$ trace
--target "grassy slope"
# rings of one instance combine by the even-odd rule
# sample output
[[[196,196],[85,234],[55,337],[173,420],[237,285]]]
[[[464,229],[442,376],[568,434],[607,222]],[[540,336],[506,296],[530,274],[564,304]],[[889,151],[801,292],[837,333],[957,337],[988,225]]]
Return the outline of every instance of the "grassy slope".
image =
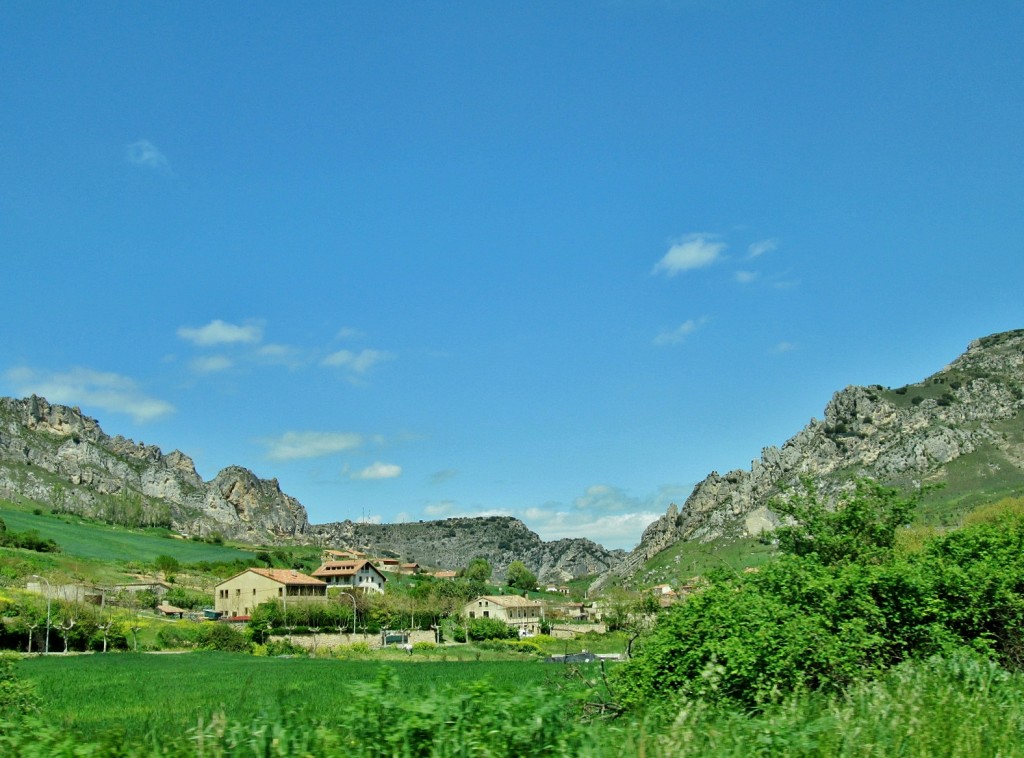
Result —
[[[86,521],[73,517],[65,517],[46,514],[38,515],[21,509],[6,501],[0,501],[0,517],[11,531],[36,530],[42,537],[52,539],[60,546],[62,554],[71,557],[109,561],[151,562],[159,555],[173,556],[182,563],[231,561],[253,557],[253,553],[225,546],[175,539],[152,532],[128,529]]]
[[[634,578],[633,583],[640,587],[647,587],[662,583],[668,583],[675,587],[685,583],[692,577],[702,575],[714,569],[741,572],[746,568],[759,566],[775,554],[774,548],[753,538],[723,538],[706,543],[691,541],[678,542],[654,556]]]

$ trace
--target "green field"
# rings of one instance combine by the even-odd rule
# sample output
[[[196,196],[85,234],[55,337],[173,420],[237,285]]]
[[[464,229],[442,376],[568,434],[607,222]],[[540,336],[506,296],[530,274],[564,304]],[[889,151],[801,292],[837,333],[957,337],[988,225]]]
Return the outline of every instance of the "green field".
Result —
[[[25,678],[36,683],[46,717],[67,730],[88,738],[113,729],[140,736],[148,731],[174,735],[195,726],[199,718],[222,711],[234,719],[245,719],[267,712],[292,711],[312,719],[326,719],[349,702],[353,684],[375,682],[384,667],[398,675],[397,697],[415,700],[447,686],[465,686],[472,682],[487,681],[496,691],[509,692],[564,676],[562,669],[533,660],[444,662],[416,659],[393,662],[290,658],[261,658],[243,654],[198,652],[176,655],[120,654],[40,657],[19,662],[18,671]]]
[[[53,539],[60,547],[64,555],[91,560],[151,562],[159,555],[170,555],[182,563],[206,562],[230,562],[240,559],[248,559],[254,556],[252,552],[224,546],[173,538],[154,533],[89,522],[75,517],[33,513],[0,500],[0,517],[11,531],[35,530],[44,538]]]
[[[580,684],[569,684],[563,668],[534,663],[395,663],[255,658],[224,654],[55,656],[19,661],[16,671],[43,695],[38,719],[0,726],[0,750],[12,756],[264,756],[268,758],[331,755],[365,758],[390,756],[524,758],[625,758],[643,755],[650,758],[778,756],[835,757],[932,756],[1017,758],[1024,755],[1024,679],[973,657],[903,664],[877,682],[862,682],[845,695],[799,694],[755,713],[689,701],[635,716],[581,723],[572,699]]]

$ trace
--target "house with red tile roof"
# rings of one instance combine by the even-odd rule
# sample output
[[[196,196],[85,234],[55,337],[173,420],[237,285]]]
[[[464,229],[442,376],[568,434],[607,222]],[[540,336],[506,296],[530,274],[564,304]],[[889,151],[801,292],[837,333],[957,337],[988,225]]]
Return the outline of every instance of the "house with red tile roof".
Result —
[[[280,600],[285,603],[300,602],[321,602],[326,600],[327,584],[319,579],[288,569],[249,568],[215,585],[215,609],[224,618],[248,617],[257,606],[267,601]]]
[[[331,561],[325,562],[313,573],[313,577],[322,580],[328,586],[346,587],[370,592],[383,593],[387,579],[381,571],[368,560],[356,560],[354,561]]]
[[[532,634],[539,632],[543,617],[543,607],[540,602],[534,601],[515,595],[492,596],[488,595],[479,597],[464,606],[463,615],[469,619],[480,618],[495,618],[519,629],[521,634],[527,633]]]

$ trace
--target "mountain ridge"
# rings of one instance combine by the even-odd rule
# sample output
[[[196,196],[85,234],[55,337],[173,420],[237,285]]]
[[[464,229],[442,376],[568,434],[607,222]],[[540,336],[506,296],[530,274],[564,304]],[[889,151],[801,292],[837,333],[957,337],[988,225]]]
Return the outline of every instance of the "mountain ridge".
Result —
[[[477,556],[488,558],[499,578],[512,560],[522,560],[541,580],[562,582],[585,575],[601,573],[618,563],[625,551],[611,551],[583,538],[545,542],[516,518],[498,517],[389,525],[359,524],[349,521],[311,525],[304,505],[282,491],[277,479],[262,479],[242,466],[227,466],[206,482],[200,477],[191,458],[178,450],[164,454],[159,447],[105,434],[97,420],[83,414],[78,408],[49,403],[44,397],[32,396],[24,399],[0,398],[0,496],[24,498],[49,505],[56,511],[79,513],[130,526],[165,526],[186,536],[209,537],[217,535],[252,544],[296,543],[361,549],[374,554],[390,553],[442,568],[458,568]],[[447,538],[454,521],[460,523],[454,539]]]
[[[620,564],[597,582],[598,588],[615,577],[630,577],[654,556],[682,540],[709,541],[728,536],[755,536],[780,524],[769,506],[772,499],[807,475],[827,494],[848,486],[854,477],[868,476],[893,486],[912,487],[951,480],[951,465],[970,466],[977,481],[998,477],[1024,482],[1024,330],[1015,330],[973,340],[963,354],[924,381],[894,389],[873,385],[865,387],[851,385],[835,393],[826,406],[823,420],[813,419],[780,447],[767,446],[747,470],[739,469],[722,474],[713,471],[697,485],[682,506],[672,503],[665,514],[646,528],[639,543]]]

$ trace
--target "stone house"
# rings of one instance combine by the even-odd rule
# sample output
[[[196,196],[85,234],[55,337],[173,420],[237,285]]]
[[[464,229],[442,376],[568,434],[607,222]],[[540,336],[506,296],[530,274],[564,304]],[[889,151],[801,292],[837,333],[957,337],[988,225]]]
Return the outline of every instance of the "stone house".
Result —
[[[534,634],[539,632],[543,617],[543,607],[541,603],[515,595],[481,596],[470,602],[463,608],[463,614],[467,619],[482,618],[495,618],[515,627],[522,633]]]
[[[387,580],[383,573],[367,560],[356,561],[331,561],[323,563],[317,570],[313,572],[312,576],[323,581],[327,586],[347,587],[367,592],[384,593],[384,585]]]
[[[288,569],[249,568],[215,585],[215,609],[223,617],[248,617],[257,606],[265,602],[279,600],[286,604],[292,602],[322,602],[326,600],[327,584],[319,579]]]

